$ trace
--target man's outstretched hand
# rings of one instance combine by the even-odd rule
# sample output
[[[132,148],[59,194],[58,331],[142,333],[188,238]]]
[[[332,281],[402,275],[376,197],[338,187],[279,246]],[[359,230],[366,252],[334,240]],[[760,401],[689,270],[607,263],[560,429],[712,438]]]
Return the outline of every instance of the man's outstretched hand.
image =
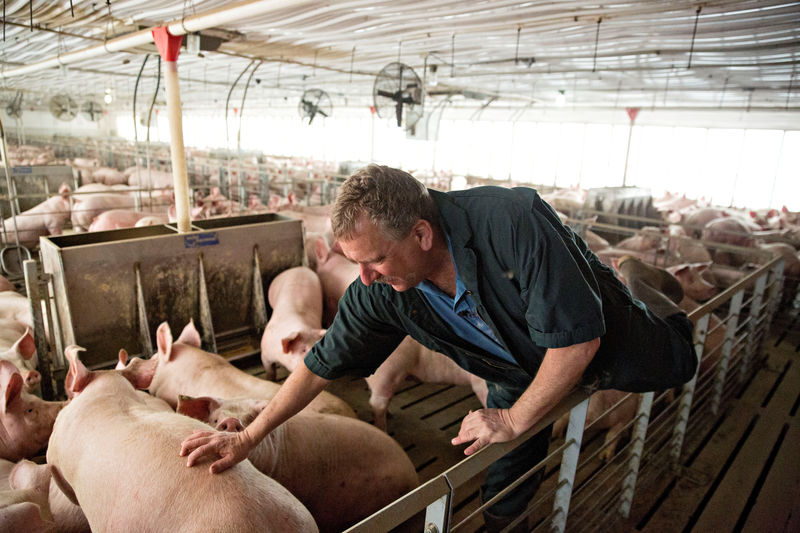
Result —
[[[464,450],[465,455],[470,455],[491,443],[507,442],[519,436],[527,428],[521,428],[514,422],[509,409],[500,409],[488,408],[470,412],[463,420],[458,435],[450,442],[455,445],[471,442],[473,443]]]
[[[181,443],[180,456],[187,456],[187,467],[190,467],[206,459],[210,459],[214,461],[208,469],[212,474],[221,472],[231,467],[245,459],[253,446],[244,438],[245,432],[237,432],[233,433],[212,431],[196,430]]]

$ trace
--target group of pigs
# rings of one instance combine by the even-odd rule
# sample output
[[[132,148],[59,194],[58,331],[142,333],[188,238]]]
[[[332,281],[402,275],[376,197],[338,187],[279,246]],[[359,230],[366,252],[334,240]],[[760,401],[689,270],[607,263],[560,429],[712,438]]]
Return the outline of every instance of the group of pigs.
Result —
[[[3,244],[12,245],[18,243],[31,249],[37,245],[40,236],[60,235],[69,221],[74,232],[102,231],[162,224],[175,221],[177,217],[173,191],[173,175],[169,172],[132,167],[122,171],[100,166],[97,159],[75,158],[68,163],[80,171],[83,184],[72,192],[67,184],[62,184],[57,194],[26,211],[4,221]],[[272,192],[266,205],[257,194],[251,194],[246,205],[224,197],[219,187],[211,187],[207,195],[196,191],[189,215],[192,220],[286,210],[287,215],[296,212],[301,219],[304,208],[296,204],[294,191],[285,197]]]
[[[417,472],[401,447],[390,436],[357,418],[348,404],[325,392],[300,413],[274,431],[251,452],[249,459],[219,474],[211,474],[205,465],[188,468],[179,453],[182,440],[197,430],[239,431],[246,427],[274,395],[280,386],[239,370],[222,357],[200,349],[200,335],[191,322],[174,342],[169,325],[163,322],[157,330],[157,353],[150,359],[131,358],[121,349],[117,369],[90,371],[81,362],[77,345],[65,349],[70,366],[65,382],[68,402],[48,402],[30,393],[14,364],[0,360],[1,426],[0,452],[7,485],[0,493],[0,512],[9,524],[26,524],[25,531],[317,531],[339,531],[366,517],[418,485]],[[24,459],[36,456],[46,447],[47,464],[36,465]]]
[[[741,279],[757,264],[767,262],[764,255],[737,254],[708,248],[700,240],[711,242],[752,248],[785,258],[784,275],[784,297],[794,299],[800,279],[800,214],[783,209],[748,212],[697,205],[695,201],[677,195],[657,203],[671,224],[664,227],[644,227],[634,235],[611,246],[609,242],[587,229],[584,237],[590,247],[608,266],[615,267],[623,256],[633,256],[645,262],[665,267],[680,283],[684,295],[678,306],[688,313]],[[605,448],[601,456],[607,460],[613,455],[617,436],[631,423],[638,404],[635,394],[628,396],[618,391],[609,390],[595,393],[590,400],[587,416],[587,424],[598,430],[607,429]],[[708,383],[717,369],[722,345],[727,334],[727,326],[715,315],[711,313],[698,374],[698,386]],[[556,203],[565,208],[582,206],[576,190],[563,190],[553,195]],[[555,429],[563,431],[567,419],[562,419]]]

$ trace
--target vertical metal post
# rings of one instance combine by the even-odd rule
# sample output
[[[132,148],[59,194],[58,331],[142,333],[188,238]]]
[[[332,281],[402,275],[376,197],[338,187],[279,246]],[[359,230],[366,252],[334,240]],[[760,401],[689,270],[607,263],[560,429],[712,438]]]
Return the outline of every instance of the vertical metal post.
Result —
[[[711,402],[711,411],[715,416],[718,414],[728,370],[733,346],[744,294],[744,290],[740,290],[732,297],[729,307],[729,318],[727,322],[725,335],[718,367],[713,386],[713,394]]]
[[[141,278],[140,265],[138,262],[134,264],[136,291],[137,313],[141,351],[142,358],[150,358],[153,352],[153,346],[150,334],[149,324],[143,292],[143,288]]]
[[[450,505],[451,493],[447,493],[427,506],[425,517],[425,527],[424,531],[432,533],[436,532],[443,533],[449,531]]]
[[[622,492],[619,512],[622,517],[627,518],[629,515],[634,495],[638,472],[645,442],[648,425],[654,397],[654,392],[648,392],[641,395],[632,434],[630,452],[630,457],[628,463],[628,471],[622,484]]]
[[[750,305],[749,321],[747,329],[747,339],[745,347],[745,352],[740,366],[738,379],[739,383],[743,383],[746,379],[749,372],[750,361],[757,346],[755,339],[757,325],[762,301],[768,276],[764,272],[755,282],[753,296]]]
[[[269,169],[264,165],[262,171],[262,166],[263,165],[259,164],[259,184],[260,182],[259,196],[264,204],[268,204],[270,192],[269,183],[270,185],[270,176]]]
[[[64,352],[63,338],[62,334],[60,318],[58,307],[55,303],[55,294],[54,283],[52,274],[46,273],[41,273],[40,276],[45,282],[45,289],[47,293],[46,300],[46,308],[47,322],[50,326],[50,337],[53,341],[54,345],[54,354],[57,360],[53,361],[54,369],[66,369],[66,362],[63,356]],[[63,391],[63,383],[56,383],[60,398]]]
[[[199,308],[200,322],[202,326],[202,340],[207,350],[213,353],[217,353],[217,349],[212,320],[211,310],[205,278],[204,272],[203,253],[198,255],[198,274]]]
[[[38,370],[41,376],[41,383],[42,397],[46,400],[54,400],[54,387],[52,369],[48,342],[47,342],[41,310],[40,281],[38,275],[38,268],[35,260],[24,260],[23,267],[26,287],[34,328],[34,338],[36,346],[38,361]]]
[[[179,233],[188,233],[191,229],[189,210],[188,185],[183,137],[181,107],[177,61],[183,36],[174,36],[169,33],[166,27],[158,27],[152,31],[153,39],[165,64],[165,88],[170,129],[170,148],[177,218],[177,225]]]
[[[782,259],[772,267],[770,271],[769,292],[769,297],[767,309],[767,318],[766,323],[771,324],[772,318],[779,308],[782,299],[784,279],[783,273],[785,265],[785,260]]]
[[[576,473],[589,399],[587,398],[571,410],[565,440],[568,444],[563,452],[554,502],[554,515],[550,530],[556,533],[563,533],[566,527],[572,490]]]
[[[695,327],[694,334],[694,346],[698,361],[698,367],[692,379],[683,386],[676,415],[676,420],[671,445],[670,457],[674,464],[677,464],[680,459],[682,448],[691,408],[694,392],[699,370],[699,362],[702,358],[706,336],[707,336],[710,314],[705,314],[698,321]]]
[[[263,332],[268,321],[266,304],[264,296],[264,291],[258,253],[258,247],[256,244],[253,251],[253,288],[252,301],[254,322],[254,326],[259,337]]]

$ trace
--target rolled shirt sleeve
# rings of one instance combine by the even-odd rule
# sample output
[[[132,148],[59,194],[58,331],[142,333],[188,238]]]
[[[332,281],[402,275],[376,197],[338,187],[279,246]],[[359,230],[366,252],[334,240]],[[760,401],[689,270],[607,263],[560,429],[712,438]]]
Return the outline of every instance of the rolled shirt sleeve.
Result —
[[[589,341],[602,336],[606,330],[603,316],[602,299],[597,280],[573,233],[561,224],[555,212],[537,194],[528,213],[519,213],[514,229],[518,245],[516,260],[519,272],[524,273],[521,282],[522,297],[528,302],[525,317],[531,338],[535,344],[548,348],[560,348]]]
[[[391,318],[387,319],[388,308],[376,301],[374,292],[380,292],[381,287],[375,287],[372,291],[357,279],[348,289],[340,301],[335,319],[321,340],[314,345],[305,358],[305,364],[314,374],[327,379],[334,379],[347,375],[366,377],[373,373],[386,359],[400,343],[406,334],[391,323]]]

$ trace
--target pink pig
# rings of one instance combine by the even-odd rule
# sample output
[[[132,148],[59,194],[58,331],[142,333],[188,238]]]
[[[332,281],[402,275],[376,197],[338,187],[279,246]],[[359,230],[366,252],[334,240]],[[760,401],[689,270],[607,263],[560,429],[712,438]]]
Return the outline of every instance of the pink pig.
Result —
[[[413,465],[403,450],[394,439],[363,421],[334,415],[302,414],[291,418],[274,430],[251,451],[248,457],[255,467],[288,489],[309,509],[321,531],[338,532],[363,519],[418,486],[418,477]],[[211,424],[223,431],[240,431],[258,415],[268,402],[247,399],[224,400],[207,397],[197,398],[181,397],[177,411]]]
[[[22,375],[26,391],[30,392],[34,390],[41,381],[41,376],[37,369],[38,361],[35,342],[30,328],[13,320],[0,318],[0,360],[4,360],[12,363]]]
[[[294,267],[284,271],[274,278],[268,289],[268,299],[273,311],[261,340],[261,358],[269,378],[274,378],[273,364],[278,362],[291,372],[303,359],[312,346],[324,335],[325,330],[321,329],[322,311],[322,290],[319,278],[314,271],[306,267]]]
[[[251,375],[235,367],[221,356],[200,350],[201,339],[192,321],[186,326],[177,341],[173,344],[171,331],[168,324],[164,321],[157,330],[158,353],[148,360],[143,362],[142,368],[149,368],[154,375],[149,389],[152,394],[164,400],[174,408],[177,404],[179,395],[184,394],[194,396],[215,396],[225,398],[235,398],[244,396],[268,400],[276,394],[281,385]],[[339,414],[355,418],[355,411],[343,401],[330,393],[323,391],[305,408],[305,412],[319,412]],[[122,356],[118,368],[124,365]]]
[[[338,303],[349,285],[359,277],[359,266],[342,255],[329,248],[324,237],[320,236],[314,239],[313,245],[316,267],[316,271],[322,285],[323,299],[323,325],[329,325],[338,311]]]
[[[64,406],[64,402],[50,402],[23,391],[23,378],[14,365],[7,361],[0,359],[0,457],[15,461],[24,458],[31,458],[47,446],[56,417]]]
[[[0,532],[50,533],[57,531],[48,499],[52,476],[50,467],[43,465],[38,465],[29,462],[14,466],[8,476],[9,490],[0,491]]]
[[[366,379],[371,392],[369,403],[373,410],[375,426],[385,431],[387,427],[387,417],[388,405],[396,390],[399,389],[408,376],[413,376],[427,383],[443,383],[471,386],[481,403],[485,408],[488,391],[485,380],[467,372],[446,356],[426,348],[413,339],[407,336],[374,373]]]
[[[2,241],[8,245],[16,244],[16,236],[20,244],[27,247],[33,247],[39,244],[39,236],[54,235],[60,235],[65,222],[70,218],[70,205],[69,201],[70,189],[65,183],[59,189],[59,194],[16,216],[16,227],[13,219],[4,220],[5,234]]]
[[[701,301],[709,300],[718,293],[717,287],[702,278],[701,274],[711,265],[711,261],[702,263],[689,263],[667,267],[667,271],[671,273],[679,282],[684,291],[684,295],[694,300]]]
[[[121,229],[134,227],[142,219],[153,215],[154,213],[119,209],[114,209],[100,213],[94,218],[88,229],[89,232]],[[164,223],[166,223],[166,215],[163,216]]]
[[[187,468],[184,459],[176,453],[183,439],[196,430],[209,430],[209,425],[156,407],[143,400],[136,390],[149,387],[152,374],[141,370],[141,359],[122,370],[89,371],[76,356],[81,347],[71,346],[64,351],[70,363],[65,385],[73,398],[60,414],[54,426],[47,453],[47,460],[60,487],[75,503],[79,502],[92,531],[168,531],[179,532],[214,531],[239,532],[262,531],[318,531],[314,521],[307,509],[281,485],[256,470],[250,462],[244,461],[222,473],[211,476],[205,469]]]
[[[106,211],[114,209],[132,209],[135,204],[135,199],[126,186],[109,186],[98,184],[89,184],[81,187],[74,192],[87,194],[73,194],[73,205],[71,215],[72,226],[77,230],[85,230],[89,228],[94,218]]]
[[[79,506],[71,502],[58,486],[57,482],[49,482],[49,507],[55,526],[55,530],[59,533],[90,533],[90,529],[85,516]],[[28,486],[35,484],[37,480],[52,479],[52,468],[45,464],[38,464],[24,459],[16,463],[0,459],[0,494],[4,490],[11,490],[23,483]],[[4,531],[1,527],[0,531]]]

